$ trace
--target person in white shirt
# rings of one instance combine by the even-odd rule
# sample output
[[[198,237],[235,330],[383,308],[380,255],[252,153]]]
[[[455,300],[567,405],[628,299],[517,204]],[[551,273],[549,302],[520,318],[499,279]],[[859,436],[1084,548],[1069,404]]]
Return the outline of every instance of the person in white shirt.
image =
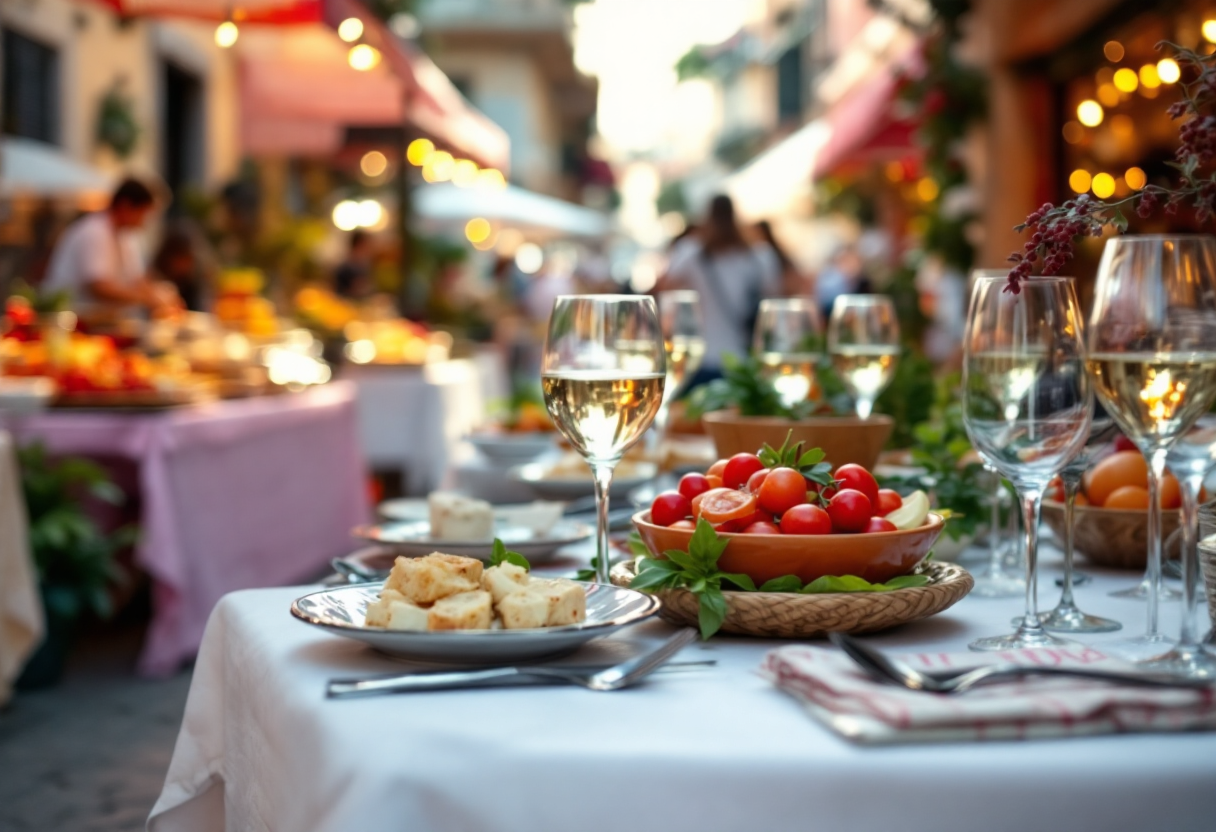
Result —
[[[154,314],[167,312],[181,307],[181,299],[172,285],[148,279],[138,234],[155,205],[154,195],[147,186],[135,179],[126,179],[115,190],[107,210],[86,215],[72,223],[61,235],[52,254],[43,287],[47,293],[67,292],[70,308],[85,315],[135,306],[144,307]]]
[[[683,288],[696,290],[700,296],[706,344],[706,351],[702,365],[692,383],[698,384],[721,375],[722,354],[729,353],[742,357],[748,355],[752,334],[751,330],[761,299],[779,295],[781,287],[781,265],[772,247],[764,243],[752,245],[746,241],[736,221],[733,203],[727,195],[718,195],[711,201],[706,222],[673,247],[667,271],[656,287],[656,291]]]

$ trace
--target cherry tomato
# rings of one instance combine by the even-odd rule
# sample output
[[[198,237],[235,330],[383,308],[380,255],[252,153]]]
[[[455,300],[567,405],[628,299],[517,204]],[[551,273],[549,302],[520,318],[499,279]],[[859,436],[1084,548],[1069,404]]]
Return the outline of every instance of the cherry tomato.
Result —
[[[879,533],[897,531],[897,527],[890,521],[878,516],[869,519],[868,523],[864,529],[864,533]]]
[[[725,486],[729,488],[740,488],[744,486],[752,475],[765,467],[763,463],[755,454],[741,453],[735,455],[728,460],[721,474]]]
[[[745,490],[753,494],[759,494],[761,488],[770,473],[768,469],[763,469],[751,475],[747,481]]]
[[[695,473],[687,473],[680,479],[678,487],[678,492],[690,500],[704,492],[710,490],[711,486],[707,477],[703,475]]]
[[[804,504],[793,507],[783,514],[780,521],[780,526],[783,534],[792,535],[823,535],[832,533],[832,522],[827,512],[819,506],[810,504]]]
[[[1123,434],[1119,434],[1115,440],[1114,446],[1116,451],[1139,450],[1132,441]]]
[[[706,478],[710,486],[710,490],[723,487],[723,480],[721,476],[707,473]]]
[[[724,459],[719,459],[707,470],[706,475],[709,476],[716,476],[721,477],[728,461]]]
[[[758,507],[752,514],[746,517],[740,518],[735,522],[742,528],[754,523],[765,522],[772,523],[776,522],[773,514],[767,511],[762,508]]]
[[[694,521],[687,519],[683,519],[672,524],[667,528],[694,531],[696,527]]]
[[[779,467],[771,470],[759,490],[758,496],[760,505],[775,514],[782,514],[795,506],[808,502],[805,479],[801,473],[793,468]]]
[[[731,488],[723,488],[709,491],[699,496],[700,504],[700,516],[712,524],[723,523],[727,521],[746,518],[755,512],[757,505],[756,497]]]
[[[741,533],[747,524],[742,520],[731,520],[715,525],[714,530],[719,533],[727,533],[734,534]]]
[[[858,491],[865,495],[871,506],[877,506],[879,488],[877,482],[871,473],[861,465],[851,463],[839,466],[833,474],[834,479],[840,481],[840,490],[851,489]]]
[[[877,515],[884,517],[891,512],[901,507],[903,503],[902,498],[899,493],[891,489],[879,489],[878,494],[877,511]]]
[[[839,533],[855,533],[865,529],[872,515],[871,503],[863,492],[845,487],[829,500],[827,511],[831,519],[833,531]]]
[[[781,530],[776,524],[769,522],[757,522],[751,524],[742,530],[742,534],[755,534],[775,535],[783,534]]]
[[[651,520],[655,525],[669,526],[678,521],[686,518],[692,513],[691,500],[677,491],[665,491],[656,496],[651,507]]]

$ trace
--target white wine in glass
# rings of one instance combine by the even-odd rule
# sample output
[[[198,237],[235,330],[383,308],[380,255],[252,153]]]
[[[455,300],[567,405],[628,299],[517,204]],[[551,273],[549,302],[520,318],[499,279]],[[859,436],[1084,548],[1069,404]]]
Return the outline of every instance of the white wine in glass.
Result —
[[[1088,365],[1099,400],[1123,432],[1145,456],[1149,471],[1148,544],[1146,574],[1139,585],[1116,595],[1146,598],[1147,630],[1140,638],[1109,643],[1107,648],[1136,657],[1168,641],[1158,630],[1158,604],[1162,595],[1161,566],[1162,549],[1160,491],[1169,450],[1211,406],[1216,396],[1216,239],[1204,236],[1127,235],[1107,241],[1099,268],[1088,334]]]
[[[674,290],[660,293],[658,297],[658,306],[667,360],[667,369],[662,404],[653,424],[651,449],[656,451],[668,424],[671,404],[699,369],[706,350],[699,296],[694,290]]]
[[[822,330],[817,309],[813,302],[802,298],[764,299],[760,305],[753,337],[753,350],[784,405],[791,407],[809,399],[815,390],[817,365],[821,359],[822,347]]]
[[[828,350],[834,370],[856,403],[857,416],[867,419],[872,412],[875,401],[893,378],[900,350],[900,333],[897,316],[890,297],[883,295],[841,295],[835,300],[827,331]]]
[[[612,472],[626,451],[642,437],[661,406],[666,376],[666,353],[654,298],[622,295],[558,296],[550,317],[541,366],[542,385],[546,406],[558,429],[590,464],[594,479],[597,508],[597,580],[609,584],[608,509]]]

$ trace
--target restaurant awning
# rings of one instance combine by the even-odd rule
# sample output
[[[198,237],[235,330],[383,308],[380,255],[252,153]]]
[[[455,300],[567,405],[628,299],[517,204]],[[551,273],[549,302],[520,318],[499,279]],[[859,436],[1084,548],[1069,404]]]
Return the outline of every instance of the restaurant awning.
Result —
[[[868,162],[891,155],[908,155],[916,151],[913,136],[915,124],[897,112],[895,98],[897,90],[897,68],[884,67],[837,102],[824,118],[831,127],[830,137],[821,148],[814,165],[813,178],[819,179],[847,164]]]
[[[313,23],[321,21],[324,0],[240,0],[236,2],[229,0],[96,0],[127,17],[147,16],[156,17],[179,17],[213,21],[232,19],[239,23],[268,23],[272,24]]]
[[[62,198],[99,197],[107,194],[112,184],[111,177],[96,169],[72,159],[55,146],[30,139],[6,136],[0,138],[0,197],[11,198],[17,196],[56,197]]]
[[[593,238],[605,236],[612,229],[609,219],[605,214],[588,208],[511,185],[499,189],[463,188],[448,184],[433,184],[416,190],[414,208],[417,215],[436,224],[452,223],[462,225],[470,219],[480,217],[538,236],[560,236]]]

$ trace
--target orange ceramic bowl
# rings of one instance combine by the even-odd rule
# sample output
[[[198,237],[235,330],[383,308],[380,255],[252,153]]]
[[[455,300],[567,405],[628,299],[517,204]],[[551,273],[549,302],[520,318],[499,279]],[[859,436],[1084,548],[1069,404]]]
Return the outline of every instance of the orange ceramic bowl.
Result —
[[[825,575],[837,576],[854,575],[873,583],[880,583],[909,572],[928,554],[945,527],[941,515],[931,513],[925,523],[916,529],[867,534],[809,535],[752,535],[724,533],[720,535],[730,541],[719,560],[721,571],[746,574],[758,585],[771,579],[793,574],[806,584]],[[632,520],[650,551],[657,555],[672,549],[686,551],[693,532],[687,529],[673,529],[651,524],[649,509],[634,514]]]

